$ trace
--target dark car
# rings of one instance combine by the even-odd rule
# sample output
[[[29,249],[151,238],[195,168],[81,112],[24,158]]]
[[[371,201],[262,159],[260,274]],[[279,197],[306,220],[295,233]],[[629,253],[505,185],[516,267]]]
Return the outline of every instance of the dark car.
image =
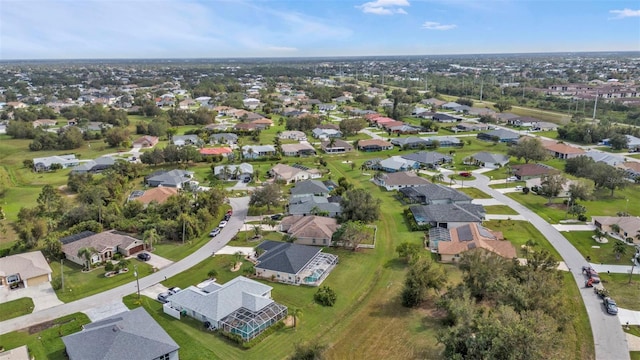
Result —
[[[218,228],[213,229],[209,234],[209,236],[214,237],[221,233],[221,228],[218,227]]]
[[[279,220],[284,216],[281,214],[275,214],[270,217],[273,220]]]
[[[619,314],[618,313],[618,308],[616,303],[612,298],[608,297],[605,297],[603,301],[606,310],[608,314],[615,315]]]
[[[142,252],[144,253],[138,253],[137,257],[139,260],[146,261],[150,260],[151,257],[150,254]]]
[[[242,182],[245,183],[249,183],[251,180],[251,178],[249,177],[245,177]]]
[[[159,294],[158,293],[157,300],[163,303],[167,303],[168,302],[167,298],[171,295],[173,294],[168,291],[167,292],[163,292]]]
[[[168,289],[168,292],[172,295],[177,293],[182,290],[180,287],[172,287]]]
[[[231,217],[231,216],[230,214],[226,214],[223,219],[224,221],[228,221]]]

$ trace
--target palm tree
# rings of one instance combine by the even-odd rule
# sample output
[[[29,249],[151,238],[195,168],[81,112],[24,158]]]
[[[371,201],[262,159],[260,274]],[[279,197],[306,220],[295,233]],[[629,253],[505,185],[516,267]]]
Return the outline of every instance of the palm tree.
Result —
[[[434,183],[439,182],[443,182],[444,180],[444,175],[441,173],[436,173],[438,174],[434,174],[431,178],[431,181]]]
[[[291,310],[290,314],[293,318],[294,324],[293,322],[293,327],[296,328],[297,326],[297,320],[303,313],[301,309],[299,308],[293,308],[295,309]]]
[[[91,269],[91,259],[93,255],[97,252],[95,248],[91,247],[84,247],[80,249],[79,248],[77,255],[79,257],[84,258],[88,269]]]
[[[210,270],[207,274],[207,275],[210,279],[214,279],[216,278],[218,274],[217,270],[214,269]]]
[[[627,251],[627,245],[621,241],[616,241],[613,245],[613,252],[615,255],[617,261],[619,261],[622,255],[624,255]]]
[[[262,232],[262,229],[260,225],[255,225],[254,224],[253,229],[255,236],[255,238],[259,238]]]
[[[618,234],[619,233],[621,229],[619,225],[617,224],[614,224],[610,225],[610,227],[611,231],[615,233],[616,234]]]
[[[153,245],[159,241],[160,237],[160,236],[154,228],[148,230],[143,233],[143,242],[145,245],[147,250],[153,250]]]

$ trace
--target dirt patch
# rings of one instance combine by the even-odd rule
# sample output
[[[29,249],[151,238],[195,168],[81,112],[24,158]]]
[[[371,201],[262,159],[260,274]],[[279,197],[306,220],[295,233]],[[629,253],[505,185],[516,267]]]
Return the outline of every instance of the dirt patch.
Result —
[[[561,210],[567,210],[567,206],[566,204],[556,203],[552,203],[550,204],[546,204],[544,205],[550,208],[553,208]]]
[[[243,263],[242,262],[238,262],[229,270],[232,272],[237,272],[241,267]]]
[[[70,322],[75,321],[75,319],[70,319],[64,322],[58,322],[57,320],[53,320],[34,325],[28,328],[20,330],[22,331],[26,331],[30,335],[46,330],[50,328],[63,325]]]
[[[59,192],[63,195],[67,197],[75,197],[77,194],[70,190],[67,185],[62,185],[57,188]]]
[[[284,320],[285,327],[293,327],[294,323],[294,321],[293,316],[289,315]]]

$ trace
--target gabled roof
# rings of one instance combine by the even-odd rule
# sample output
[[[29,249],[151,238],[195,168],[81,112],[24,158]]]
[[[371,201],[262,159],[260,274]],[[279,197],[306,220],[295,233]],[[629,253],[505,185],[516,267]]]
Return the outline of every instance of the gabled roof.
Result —
[[[382,160],[379,162],[379,166],[384,169],[391,169],[397,171],[403,169],[407,169],[417,167],[416,162],[412,160],[408,160],[400,156],[393,156]]]
[[[361,148],[371,146],[390,147],[394,146],[389,142],[381,139],[367,139],[363,140],[358,141],[358,147]]]
[[[483,205],[471,204],[458,204],[453,203],[449,204],[414,205],[409,208],[418,222],[436,222],[440,223],[457,222],[483,222],[485,211]]]
[[[432,152],[421,151],[414,153],[410,154],[402,155],[402,158],[418,162],[422,164],[435,164],[444,161],[451,161],[453,157],[436,152]]]
[[[220,155],[229,154],[233,152],[233,150],[229,147],[219,147],[215,148],[203,148],[199,149],[199,153],[202,155]]]
[[[293,153],[301,151],[311,151],[315,152],[315,148],[309,144],[307,143],[296,143],[292,144],[282,144],[281,147],[283,152],[286,153]]]
[[[300,239],[304,238],[323,239],[331,239],[333,234],[339,227],[337,220],[333,218],[312,215],[310,216],[289,216],[284,218],[281,223],[282,228],[290,235]]]
[[[471,156],[474,158],[474,159],[483,163],[498,164],[503,164],[508,162],[510,158],[509,156],[503,154],[495,153],[483,152],[479,152]]]
[[[602,162],[612,166],[623,164],[625,162],[625,158],[621,156],[616,155],[598,151],[587,151],[584,155],[591,158],[596,162]]]
[[[75,238],[72,236],[61,239],[63,252],[76,256],[79,250],[85,247],[90,248],[94,248],[96,251],[101,252],[109,248],[115,248],[117,247],[126,248],[135,242],[140,241],[126,234],[114,230],[110,230],[84,237],[79,238]],[[77,235],[82,235],[84,232]]]
[[[408,197],[423,198],[428,202],[430,201],[449,200],[453,202],[470,201],[473,199],[464,193],[452,188],[444,186],[440,184],[427,183],[427,184],[419,186],[402,188],[398,191]]]
[[[428,144],[428,141],[424,139],[417,137],[408,137],[404,138],[395,138],[391,140],[392,144],[400,146],[412,144]]]
[[[342,212],[341,206],[339,203],[329,202],[328,198],[321,196],[314,196],[310,194],[293,197],[290,199],[288,211],[290,215],[303,215],[310,214],[315,208],[320,211],[325,211],[331,214],[338,214]]]
[[[477,135],[484,134],[490,137],[497,137],[501,139],[517,139],[519,138],[519,134],[505,129],[495,129],[497,130],[493,130],[486,133],[481,133]]]
[[[6,276],[14,274],[20,274],[21,279],[30,279],[30,278],[52,273],[52,271],[43,255],[40,251],[31,252],[1,257],[0,260],[0,276],[6,277]]]
[[[178,350],[179,346],[149,314],[141,307],[140,307],[87,325],[85,325],[83,331],[62,337],[68,355],[71,360],[82,360],[86,359],[107,360],[134,359],[155,359],[161,356]]]
[[[82,163],[74,168],[72,172],[86,172],[100,170],[104,170],[104,169],[114,165],[116,163],[117,159],[113,157],[109,156],[103,156],[94,160],[90,160]]]
[[[246,163],[242,163],[238,165],[219,165],[215,167],[214,168],[214,175],[218,175],[224,172],[225,167],[229,169],[230,174],[233,174],[236,170],[236,168],[239,168],[240,174],[253,174],[253,168],[252,164]]]
[[[515,170],[515,175],[520,176],[534,176],[551,174],[559,172],[558,170],[550,166],[543,164],[523,164],[519,165],[513,165],[511,169]]]
[[[583,149],[569,145],[564,143],[556,142],[548,142],[548,141],[543,143],[543,145],[547,150],[558,153],[563,154],[582,154],[586,152]]]
[[[382,176],[385,186],[408,185],[422,185],[431,184],[428,180],[419,176],[414,173],[410,172],[396,172],[394,173],[383,174]]]
[[[296,244],[272,241],[266,241],[257,246],[265,251],[257,260],[256,268],[291,274],[296,274],[306,266],[317,254],[321,252],[321,248]]]
[[[502,240],[502,234],[498,232],[494,232],[476,223],[471,223],[450,230],[450,241],[438,241],[437,246],[439,254],[446,255],[454,255],[462,253],[472,249],[481,248],[506,258],[513,258],[517,257],[516,248],[508,241]]]
[[[169,171],[161,171],[151,174],[151,176],[147,178],[147,183],[152,182],[158,182],[161,184],[159,185],[175,187],[185,182],[190,180],[194,173],[195,172],[176,169]]]
[[[178,189],[170,187],[158,187],[146,190],[142,195],[135,197],[129,199],[133,200],[138,201],[146,205],[154,201],[155,201],[159,204],[163,203],[170,197],[178,194]]]
[[[322,182],[318,180],[304,180],[306,181],[297,182],[291,190],[292,195],[317,194],[323,193],[324,194],[328,194],[329,190],[326,185]]]

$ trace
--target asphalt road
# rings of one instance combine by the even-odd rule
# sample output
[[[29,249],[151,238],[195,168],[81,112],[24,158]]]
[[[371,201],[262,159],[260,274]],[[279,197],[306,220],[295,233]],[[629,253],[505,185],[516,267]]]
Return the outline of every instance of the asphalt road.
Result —
[[[140,290],[144,289],[182,272],[187,270],[207,258],[226,245],[242,226],[248,210],[249,197],[231,198],[230,203],[234,212],[228,223],[221,233],[192,254],[153,274],[139,279]],[[109,303],[126,296],[137,292],[136,280],[113,289],[72,302],[50,308],[30,314],[0,322],[0,335],[78,312],[82,312],[100,305]]]
[[[618,318],[607,314],[599,297],[595,295],[591,288],[585,288],[584,284],[586,279],[581,270],[583,265],[588,264],[586,260],[562,234],[551,225],[535,213],[516,201],[493,189],[488,186],[489,178],[480,174],[474,174],[477,180],[469,181],[469,185],[474,186],[514,209],[536,227],[549,241],[562,257],[574,278],[579,289],[588,314],[595,345],[596,360],[625,360],[630,359],[627,341]]]

